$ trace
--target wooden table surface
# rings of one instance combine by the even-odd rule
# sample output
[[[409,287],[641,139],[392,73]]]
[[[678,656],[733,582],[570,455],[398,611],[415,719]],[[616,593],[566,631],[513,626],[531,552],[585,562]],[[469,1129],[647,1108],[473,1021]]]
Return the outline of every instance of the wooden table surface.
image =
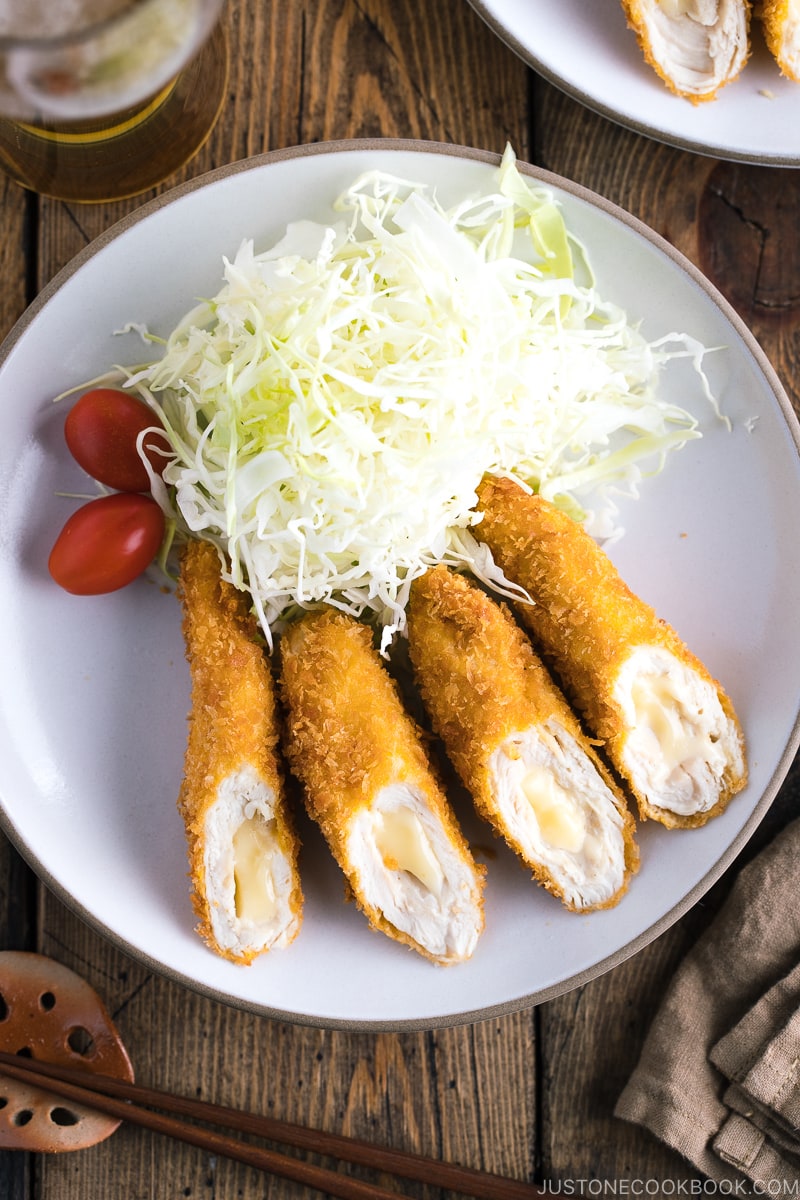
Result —
[[[700,1177],[647,1134],[612,1117],[613,1104],[636,1061],[646,1029],[674,969],[722,899],[739,862],[685,918],[636,956],[589,984],[533,1009],[464,1027],[426,1032],[379,1033],[321,1030],[266,1020],[200,997],[130,959],[81,922],[40,884],[11,847],[3,842],[0,875],[0,946],[50,954],[88,979],[104,998],[128,1046],[140,1081],[534,1181],[548,1180],[579,1195],[580,1181],[670,1181],[671,1191]],[[415,137],[500,151],[509,140],[521,157],[600,192],[656,229],[708,274],[754,330],[797,407],[800,403],[800,175],[794,171],[737,165],[672,149],[626,131],[593,114],[537,77],[490,32],[464,0],[229,0],[225,17],[232,51],[228,96],[219,122],[200,154],[159,191],[232,160],[298,143],[357,137]],[[124,1126],[109,1141],[82,1153],[47,1157],[0,1153],[0,1196],[12,1200],[98,1200],[188,1197],[206,1200],[301,1198],[304,1189]],[[39,198],[0,178],[0,333],[4,334],[53,275],[92,239],[147,198],[84,207]],[[748,858],[794,814],[800,783],[795,769],[742,857]],[[426,1188],[408,1185],[409,1195],[427,1195]]]

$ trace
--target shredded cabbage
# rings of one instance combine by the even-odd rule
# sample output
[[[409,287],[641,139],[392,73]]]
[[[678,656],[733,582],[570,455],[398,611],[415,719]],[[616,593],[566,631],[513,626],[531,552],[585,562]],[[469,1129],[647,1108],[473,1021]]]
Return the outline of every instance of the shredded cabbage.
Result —
[[[271,248],[256,254],[252,241],[244,241],[232,261],[224,260],[224,284],[216,297],[193,308],[166,339],[160,359],[125,373],[127,383],[159,410],[175,452],[155,493],[184,534],[210,538],[229,558],[229,580],[250,592],[266,638],[289,610],[325,602],[381,623],[383,650],[402,627],[410,583],[440,560],[466,566],[501,590],[509,587],[476,537],[476,488],[485,472],[508,474],[585,518],[578,493],[612,484],[636,487],[643,459],[656,460],[700,434],[695,417],[658,397],[660,365],[676,355],[692,360],[707,396],[701,345],[677,333],[649,344],[618,307],[597,295],[585,251],[568,232],[553,192],[522,177],[509,147],[497,172],[495,189],[445,210],[427,187],[374,171],[357,179],[336,203],[337,220],[327,226],[300,220]]]

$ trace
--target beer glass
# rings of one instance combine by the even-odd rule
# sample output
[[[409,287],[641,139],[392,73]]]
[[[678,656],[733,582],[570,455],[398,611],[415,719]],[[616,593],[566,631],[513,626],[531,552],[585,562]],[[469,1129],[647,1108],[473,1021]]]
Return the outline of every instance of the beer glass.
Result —
[[[207,138],[221,109],[227,81],[227,45],[219,17],[224,0],[0,0],[0,169],[32,191],[70,201],[95,202],[135,195],[156,185],[191,158]]]

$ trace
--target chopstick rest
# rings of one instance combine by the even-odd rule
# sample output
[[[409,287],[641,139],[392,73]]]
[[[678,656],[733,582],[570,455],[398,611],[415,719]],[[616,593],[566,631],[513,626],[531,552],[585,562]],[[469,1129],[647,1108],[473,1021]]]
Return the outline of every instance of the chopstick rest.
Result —
[[[78,1069],[85,1080],[93,1071],[131,1081],[134,1070],[116,1027],[97,993],[85,980],[61,964],[45,956],[27,952],[0,951],[0,1048]],[[53,1105],[52,1095],[23,1080],[3,1091],[0,1109],[0,1147],[42,1152],[85,1149],[109,1137],[117,1128],[120,1121],[99,1113],[95,1107]]]

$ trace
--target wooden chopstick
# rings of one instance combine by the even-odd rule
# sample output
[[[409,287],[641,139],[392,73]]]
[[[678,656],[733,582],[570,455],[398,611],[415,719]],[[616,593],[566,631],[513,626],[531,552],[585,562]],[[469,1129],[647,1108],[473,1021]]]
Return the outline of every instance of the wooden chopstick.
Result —
[[[0,1073],[40,1086],[78,1104],[146,1128],[346,1200],[398,1200],[398,1194],[349,1176],[179,1120],[176,1114],[219,1125],[385,1172],[486,1200],[530,1200],[544,1194],[538,1186],[403,1151],[394,1150],[333,1133],[302,1127],[276,1118],[249,1113],[131,1083],[84,1070],[74,1069],[0,1051]],[[150,1108],[161,1108],[165,1112],[151,1112]]]

